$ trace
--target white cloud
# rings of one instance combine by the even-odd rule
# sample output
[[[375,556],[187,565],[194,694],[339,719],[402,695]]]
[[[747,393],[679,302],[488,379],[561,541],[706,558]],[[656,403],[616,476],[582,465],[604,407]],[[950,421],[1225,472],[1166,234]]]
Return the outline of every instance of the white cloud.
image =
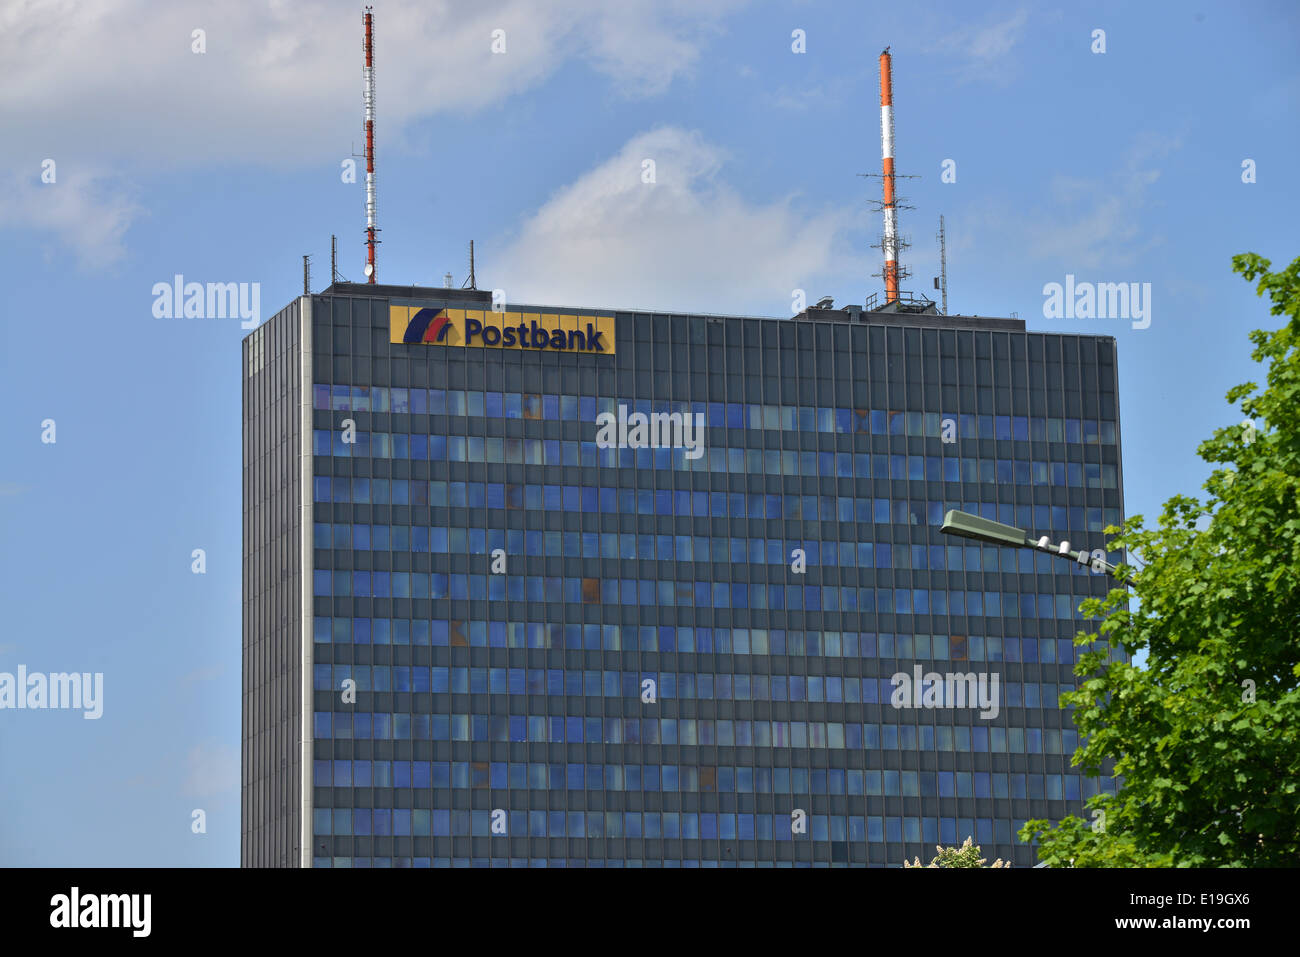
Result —
[[[134,190],[116,179],[85,170],[56,167],[56,180],[52,183],[40,182],[39,166],[33,166],[30,175],[12,174],[7,182],[0,182],[0,228],[30,231],[38,238],[47,235],[72,248],[84,267],[103,268],[116,263],[124,254],[123,236],[141,210],[133,198]]]
[[[1165,244],[1165,236],[1152,230],[1146,219],[1152,203],[1151,188],[1160,177],[1159,161],[1180,148],[1183,140],[1179,136],[1144,133],[1134,139],[1119,167],[1105,175],[1084,177],[1062,173],[1051,177],[1044,199],[1027,206],[1023,197],[985,197],[966,210],[965,221],[979,225],[973,234],[957,227],[949,232],[949,251],[969,250],[975,257],[988,259],[993,269],[1004,270],[1009,262],[1049,262],[1065,273],[1101,269],[1125,269],[1137,265],[1146,253]]]
[[[849,76],[845,75],[823,82],[810,83],[803,85],[784,85],[760,95],[763,102],[772,109],[799,112],[815,110],[825,113],[842,109],[846,96],[852,97],[852,85]]]
[[[947,68],[954,71],[961,80],[983,79],[1004,82],[1014,70],[1015,62],[1009,55],[1023,37],[1029,14],[1027,9],[1021,8],[1005,18],[984,23],[965,26],[939,36],[925,47],[926,52],[940,55],[946,62]]]
[[[734,311],[763,304],[765,314],[787,316],[793,288],[805,288],[810,302],[822,293],[817,285],[838,270],[864,275],[865,265],[844,254],[839,239],[854,223],[855,214],[843,210],[812,212],[800,209],[793,196],[766,205],[750,204],[720,178],[727,157],[695,133],[667,126],[636,136],[617,154],[563,188],[522,225],[498,257],[501,275],[512,277],[507,300],[524,303],[560,303],[642,309]],[[656,183],[641,182],[644,159],[655,160]]]
[[[84,169],[91,149],[96,169],[130,169],[137,185],[162,170],[236,163],[250,167],[336,165],[359,145],[362,109],[360,6],[341,0],[274,0],[267,4],[154,3],[149,0],[30,0],[0,7],[0,61],[6,68],[0,91],[0,164],[36,172],[42,159],[51,157],[62,167],[58,187],[33,187],[24,177],[0,203],[0,227],[47,231],[74,246],[85,266],[102,267],[122,257],[122,236],[139,209],[130,191],[109,189],[113,181]],[[611,5],[600,0],[502,0],[474,3],[389,0],[376,13],[377,124],[387,143],[400,143],[405,124],[440,111],[474,112],[544,81],[568,60],[576,59],[605,75],[624,96],[653,96],[690,71],[707,39],[719,31],[720,20],[744,0],[630,0]],[[505,30],[506,53],[492,53],[493,30]],[[192,33],[205,30],[206,53],[192,52]]]
[[[178,686],[186,689],[189,685],[218,679],[224,675],[226,670],[224,665],[208,665],[188,672],[177,679]]]
[[[92,142],[100,155],[139,158],[147,165],[201,165],[232,160],[256,164],[317,162],[347,152],[361,124],[361,21],[358,4],[336,0],[211,5],[189,2],[159,4],[146,0],[105,0],[89,5],[69,0],[32,0],[0,11],[0,61],[6,64],[6,81],[0,88],[0,120],[9,152],[23,142],[51,157]],[[631,96],[658,94],[696,62],[702,46],[741,0],[631,0],[613,5],[597,0],[500,0],[471,4],[406,0],[385,3],[375,13],[378,124],[391,137],[409,120],[445,110],[475,111],[533,86],[575,57],[611,79],[620,91]],[[191,52],[193,30],[206,30],[206,53]],[[492,53],[492,32],[505,30],[506,53]]]
[[[207,797],[237,793],[240,782],[238,752],[227,745],[209,742],[192,748],[186,756],[186,775],[182,785],[182,794],[186,796]]]
[[[702,3],[697,0],[648,0],[613,3],[598,1],[594,3],[556,3],[551,5],[550,15],[560,20],[576,6],[580,17],[592,16],[589,22],[574,25],[579,47],[596,68],[612,78],[622,93],[629,96],[649,96],[663,93],[679,74],[688,74],[697,60],[704,39],[721,32],[719,21],[726,14],[743,5],[746,0],[716,0],[712,3]]]
[[[1107,180],[1061,176],[1053,177],[1049,187],[1052,207],[1041,206],[1029,220],[1026,235],[1032,258],[1059,260],[1070,268],[1124,267],[1135,263],[1144,253],[1163,244],[1163,236],[1151,233],[1140,220],[1148,203],[1150,188],[1161,174],[1155,163],[1181,147],[1181,137],[1144,133],[1137,137],[1127,153],[1122,167]]]
[[[1005,20],[983,27],[973,29],[966,40],[967,51],[969,55],[977,59],[989,60],[1001,58],[1009,53],[1019,41],[1028,18],[1028,11],[1021,9]]]

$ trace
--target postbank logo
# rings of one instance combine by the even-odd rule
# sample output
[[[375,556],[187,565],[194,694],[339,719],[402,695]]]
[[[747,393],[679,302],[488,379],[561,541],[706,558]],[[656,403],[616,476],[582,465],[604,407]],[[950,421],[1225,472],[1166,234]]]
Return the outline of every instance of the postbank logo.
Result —
[[[615,350],[615,321],[613,316],[585,316],[491,311],[390,304],[390,342],[404,344],[542,350],[579,353],[612,354]]]

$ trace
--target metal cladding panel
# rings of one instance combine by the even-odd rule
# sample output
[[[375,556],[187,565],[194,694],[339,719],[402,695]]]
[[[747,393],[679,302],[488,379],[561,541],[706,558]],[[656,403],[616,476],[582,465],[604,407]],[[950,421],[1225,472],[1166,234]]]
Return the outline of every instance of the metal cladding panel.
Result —
[[[243,441],[242,727],[241,762],[241,866],[276,867],[298,866],[301,819],[300,757],[301,609],[302,572],[299,511],[300,505],[300,301],[295,301],[244,338],[242,351]]]

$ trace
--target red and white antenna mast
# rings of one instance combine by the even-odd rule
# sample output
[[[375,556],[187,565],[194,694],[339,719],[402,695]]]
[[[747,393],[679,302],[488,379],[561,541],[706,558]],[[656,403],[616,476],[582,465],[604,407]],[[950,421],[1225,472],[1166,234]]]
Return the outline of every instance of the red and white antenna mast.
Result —
[[[884,259],[884,278],[886,290],[886,303],[898,301],[899,297],[899,267],[898,263],[899,245],[896,216],[894,156],[894,124],[892,104],[892,63],[888,46],[879,56],[881,109],[881,128],[884,234],[882,244]]]
[[[885,305],[875,307],[876,293],[869,296],[866,305],[870,309],[917,311],[913,306],[930,302],[922,296],[919,300],[909,292],[900,292],[900,280],[907,278],[911,272],[900,262],[900,252],[910,245],[899,233],[897,215],[899,210],[915,208],[904,203],[896,193],[896,178],[913,179],[918,177],[896,173],[894,159],[894,121],[892,99],[892,61],[888,46],[879,56],[880,76],[882,172],[878,174],[858,174],[869,177],[880,176],[883,184],[883,196],[878,209],[883,215],[883,231],[880,242],[871,245],[882,250],[884,261],[883,272],[872,274],[883,277],[885,284]]]
[[[363,15],[364,33],[364,63],[363,76],[364,80],[366,187],[366,228],[367,262],[364,271],[369,284],[376,284],[376,269],[377,221],[374,164],[374,127],[375,105],[373,50],[373,23],[372,6],[367,6]]]

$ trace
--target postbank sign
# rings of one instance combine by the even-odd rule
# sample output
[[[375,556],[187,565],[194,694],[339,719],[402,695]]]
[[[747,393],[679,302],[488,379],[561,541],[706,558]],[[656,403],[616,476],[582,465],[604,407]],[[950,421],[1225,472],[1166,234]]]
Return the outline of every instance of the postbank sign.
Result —
[[[613,354],[615,350],[615,321],[613,316],[569,315],[447,308],[409,304],[390,304],[390,342],[412,345],[543,350],[590,354]]]

